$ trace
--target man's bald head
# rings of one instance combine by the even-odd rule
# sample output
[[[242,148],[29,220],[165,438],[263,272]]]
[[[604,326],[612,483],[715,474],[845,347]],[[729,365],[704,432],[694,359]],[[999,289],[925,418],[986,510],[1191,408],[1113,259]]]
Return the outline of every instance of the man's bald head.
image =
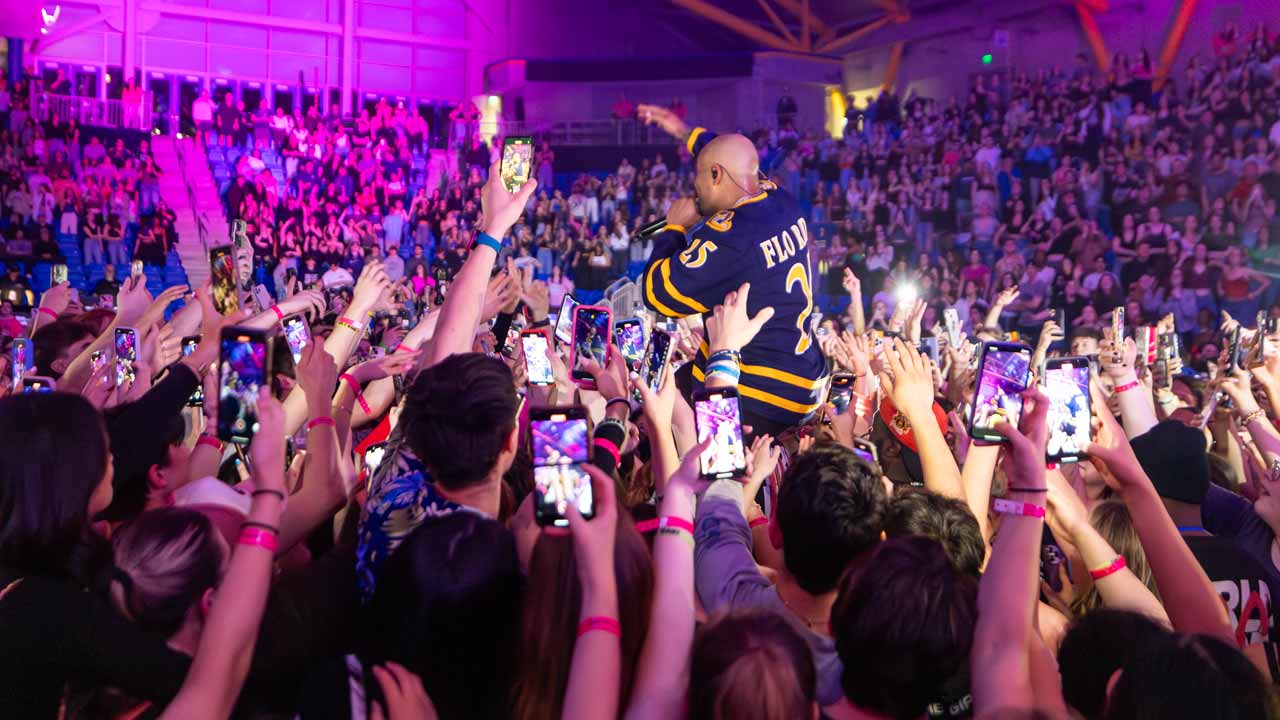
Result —
[[[758,154],[751,140],[740,134],[725,134],[713,138],[699,153],[697,160],[697,174],[695,185],[698,191],[699,208],[705,213],[721,211],[733,206],[741,198],[758,192]]]

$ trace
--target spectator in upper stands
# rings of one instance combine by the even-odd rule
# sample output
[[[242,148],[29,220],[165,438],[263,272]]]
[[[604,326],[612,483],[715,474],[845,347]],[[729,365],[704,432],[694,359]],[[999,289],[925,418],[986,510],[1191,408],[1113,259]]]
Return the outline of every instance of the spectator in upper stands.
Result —
[[[207,142],[208,133],[213,130],[215,107],[213,102],[210,98],[207,89],[202,89],[200,95],[192,104],[192,117],[196,131],[196,144],[203,144]]]

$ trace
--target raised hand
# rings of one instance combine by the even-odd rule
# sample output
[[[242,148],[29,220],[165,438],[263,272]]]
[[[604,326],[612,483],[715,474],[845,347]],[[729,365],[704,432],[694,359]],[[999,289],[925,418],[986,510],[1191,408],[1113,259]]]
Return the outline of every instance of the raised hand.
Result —
[[[502,182],[500,176],[500,161],[496,161],[490,166],[488,179],[481,191],[481,200],[483,215],[483,232],[501,241],[523,212],[530,198],[537,189],[537,180],[532,178],[528,181],[515,193],[511,193]]]
[[[737,291],[731,291],[725,298],[724,303],[715,307],[711,316],[705,321],[709,347],[712,352],[725,349],[739,350],[753,339],[774,314],[773,307],[764,307],[753,317],[748,317],[747,310],[751,283],[743,283]]]
[[[66,312],[72,301],[72,289],[68,281],[52,286],[42,294],[39,304],[39,309],[49,311],[59,316]]]
[[[588,463],[580,466],[591,477],[594,517],[589,521],[580,514],[576,503],[570,503],[567,514],[577,563],[579,579],[585,590],[598,590],[614,582],[614,553],[618,512],[613,479],[594,465]]]
[[[859,334],[846,331],[840,334],[840,339],[850,363],[849,368],[855,375],[866,375],[870,370],[870,364],[872,353],[872,341],[865,333]]]
[[[646,124],[655,124],[676,139],[683,140],[689,135],[690,130],[685,122],[668,109],[660,106],[648,104],[638,104],[637,109],[637,114],[640,120]]]
[[[581,367],[594,378],[597,392],[606,399],[621,397],[629,397],[627,390],[629,383],[627,365],[618,348],[612,344],[608,346],[608,353],[606,365],[602,367],[593,357],[583,360]]]
[[[1045,458],[1048,433],[1047,417],[1049,400],[1034,386],[1023,393],[1023,408],[1018,428],[1006,421],[997,422],[994,427],[995,431],[1005,437],[1009,444],[1003,449],[1002,463],[1011,490],[1045,488]]]
[[[255,488],[286,491],[283,483],[285,467],[285,412],[282,404],[273,397],[269,384],[260,388],[257,405],[259,427],[250,445],[250,454],[255,474],[254,480]]]
[[[325,314],[326,302],[323,292],[316,290],[307,290],[295,294],[280,302],[277,307],[283,315],[288,316],[304,311],[309,320],[313,322]]]
[[[765,481],[775,470],[781,455],[781,446],[773,446],[773,436],[767,434],[763,434],[756,437],[752,443],[748,457],[749,473],[743,488],[745,501],[748,505],[755,500],[756,494]]]
[[[420,678],[416,674],[393,662],[388,662],[383,666],[374,666],[370,669],[377,680],[386,704],[385,714],[380,703],[373,703],[371,715],[372,720],[437,720],[438,714],[424,688]]]
[[[842,286],[849,295],[861,297],[861,287],[859,278],[853,273],[851,269],[846,267],[843,273]]]
[[[534,322],[539,322],[548,317],[550,308],[549,297],[549,289],[544,281],[532,281],[523,285],[520,298],[528,307]]]
[[[913,423],[926,422],[926,416],[932,417],[934,397],[933,374],[929,363],[910,345],[899,338],[893,338],[893,351],[885,353],[886,372],[880,374],[881,386],[896,408]]]
[[[359,381],[362,385],[385,378],[403,374],[414,368],[420,355],[420,351],[389,354],[368,360],[351,368],[348,372]]]
[[[327,416],[338,378],[338,370],[334,359],[325,349],[322,343],[311,343],[304,348],[301,359],[296,368],[296,379],[304,394],[310,410]]]

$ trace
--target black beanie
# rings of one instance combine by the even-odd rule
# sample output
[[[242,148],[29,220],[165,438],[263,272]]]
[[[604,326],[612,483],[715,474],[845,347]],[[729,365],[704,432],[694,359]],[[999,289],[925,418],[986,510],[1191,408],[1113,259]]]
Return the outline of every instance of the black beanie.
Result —
[[[1161,497],[1194,505],[1201,505],[1210,485],[1210,472],[1204,433],[1175,420],[1167,420],[1154,426],[1147,433],[1131,439],[1131,445],[1139,462]]]

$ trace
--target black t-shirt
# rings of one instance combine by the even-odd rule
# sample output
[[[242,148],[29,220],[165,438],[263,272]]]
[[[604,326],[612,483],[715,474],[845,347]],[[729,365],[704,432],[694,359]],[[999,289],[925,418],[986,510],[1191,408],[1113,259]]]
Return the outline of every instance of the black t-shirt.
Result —
[[[1187,535],[1183,538],[1221,596],[1226,607],[1239,645],[1268,644],[1267,652],[1273,680],[1280,678],[1276,660],[1280,655],[1277,641],[1280,637],[1277,627],[1275,604],[1278,589],[1271,586],[1265,570],[1256,559],[1237,547],[1228,537]]]

